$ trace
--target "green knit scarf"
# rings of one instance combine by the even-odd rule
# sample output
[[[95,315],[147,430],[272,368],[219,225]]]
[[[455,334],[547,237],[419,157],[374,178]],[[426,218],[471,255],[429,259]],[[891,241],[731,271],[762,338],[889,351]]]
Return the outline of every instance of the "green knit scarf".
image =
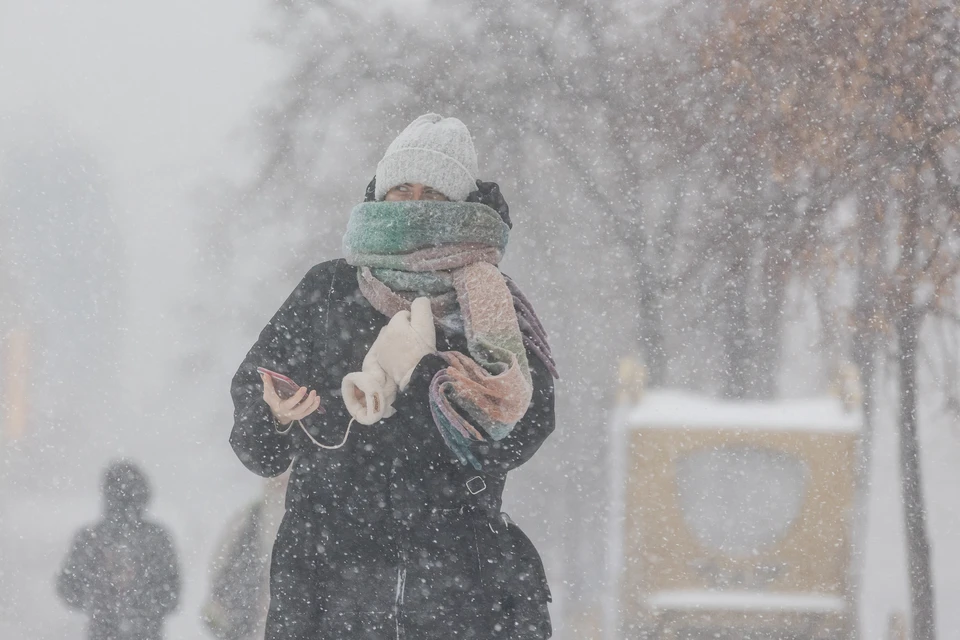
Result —
[[[343,243],[347,263],[357,266],[360,289],[373,306],[390,318],[420,296],[429,296],[436,323],[449,332],[465,335],[470,356],[455,351],[439,353],[449,365],[434,376],[429,392],[432,415],[446,443],[460,461],[481,468],[470,448],[471,441],[499,440],[507,436],[529,408],[533,389],[526,349],[530,349],[557,375],[543,328],[529,304],[513,283],[502,275],[496,266],[504,254],[510,230],[493,209],[478,203],[419,201],[399,202],[369,202],[358,205],[352,211]]]

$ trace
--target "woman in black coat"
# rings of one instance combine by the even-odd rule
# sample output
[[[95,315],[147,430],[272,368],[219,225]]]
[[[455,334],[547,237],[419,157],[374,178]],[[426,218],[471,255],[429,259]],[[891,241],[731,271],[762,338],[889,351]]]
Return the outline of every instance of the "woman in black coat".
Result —
[[[526,411],[506,437],[470,442],[470,464],[461,463],[439,430],[428,399],[431,382],[449,364],[442,352],[469,353],[467,337],[454,331],[436,330],[436,346],[419,355],[390,403],[396,413],[372,426],[355,425],[344,438],[352,418],[341,395],[344,377],[360,369],[389,319],[368,301],[358,283],[357,268],[340,258],[313,267],[261,333],[231,384],[236,416],[230,442],[241,461],[258,475],[273,477],[292,467],[285,514],[274,548],[271,572],[271,602],[266,633],[267,640],[476,638],[539,639],[551,636],[547,605],[550,595],[540,558],[530,541],[499,509],[507,473],[527,461],[554,429],[553,364],[542,349],[527,349],[532,393]],[[450,129],[429,129],[407,145],[417,152],[385,161],[378,166],[379,200],[448,200],[486,201],[509,223],[506,207],[489,182],[465,198],[462,187],[430,162],[452,156],[459,170],[471,164],[457,161],[459,121],[451,142]],[[257,373],[257,366],[280,372],[303,386],[294,397],[281,401],[270,378]],[[432,119],[427,124],[450,125],[453,119]],[[426,181],[443,183],[443,192]]]

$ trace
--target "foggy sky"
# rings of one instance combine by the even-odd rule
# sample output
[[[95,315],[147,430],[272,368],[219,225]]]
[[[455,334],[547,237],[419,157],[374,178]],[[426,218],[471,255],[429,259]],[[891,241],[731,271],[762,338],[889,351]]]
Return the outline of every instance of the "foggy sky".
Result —
[[[61,127],[92,155],[105,170],[107,189],[128,244],[130,260],[127,282],[133,291],[150,289],[152,296],[131,296],[127,311],[131,327],[142,335],[130,335],[131,346],[147,351],[130,354],[134,361],[163,356],[162,337],[171,335],[169,324],[159,318],[180,296],[188,261],[179,259],[193,254],[191,227],[198,208],[196,191],[209,178],[239,170],[235,139],[269,81],[279,73],[277,54],[255,37],[257,27],[267,14],[265,3],[254,0],[167,1],[162,3],[29,1],[1,0],[0,17],[0,144],[23,137],[25,128]]]

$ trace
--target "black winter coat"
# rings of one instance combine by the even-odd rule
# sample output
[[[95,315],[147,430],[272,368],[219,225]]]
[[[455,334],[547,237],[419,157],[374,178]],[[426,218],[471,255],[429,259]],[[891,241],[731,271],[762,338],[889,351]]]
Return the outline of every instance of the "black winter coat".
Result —
[[[169,534],[161,526],[141,519],[139,514],[112,514],[90,527],[82,529],[76,534],[57,581],[58,593],[65,603],[86,613],[90,618],[87,637],[91,640],[161,640],[164,617],[176,608],[179,598],[180,582],[177,560]]]
[[[460,464],[446,447],[429,411],[427,388],[435,372],[446,365],[439,356],[427,355],[417,366],[410,383],[394,404],[398,414],[372,427],[354,424],[347,444],[339,450],[319,450],[297,427],[282,435],[262,397],[262,384],[255,367],[265,365],[318,392],[326,412],[308,417],[303,423],[319,442],[339,444],[350,418],[340,397],[341,380],[347,373],[360,370],[363,358],[388,319],[374,309],[359,291],[355,268],[340,260],[319,264],[310,271],[265,328],[234,377],[232,388],[236,421],[229,441],[246,467],[263,476],[276,476],[293,465],[286,501],[287,510],[274,547],[271,571],[271,601],[266,640],[475,638],[544,639],[551,635],[547,606],[550,596],[540,557],[527,537],[499,511],[507,472],[528,460],[554,428],[554,392],[552,376],[536,355],[529,354],[535,393],[530,408],[508,437],[498,442],[476,443],[474,452],[483,465],[481,473]],[[438,331],[438,349],[467,351],[463,336],[446,337]]]

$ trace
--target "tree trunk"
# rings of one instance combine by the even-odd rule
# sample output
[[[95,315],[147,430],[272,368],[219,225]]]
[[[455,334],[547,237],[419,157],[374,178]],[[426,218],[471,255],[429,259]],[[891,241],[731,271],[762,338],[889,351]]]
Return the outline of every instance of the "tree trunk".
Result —
[[[935,640],[935,607],[931,563],[931,554],[926,525],[917,433],[917,379],[916,356],[922,315],[916,310],[908,309],[903,311],[897,323],[900,387],[899,391],[900,445],[901,476],[907,546],[907,555],[912,611],[912,640]]]
[[[719,307],[721,312],[723,361],[724,365],[722,391],[725,397],[733,399],[742,399],[751,397],[751,372],[753,361],[753,346],[750,336],[750,320],[747,300],[749,281],[749,241],[741,234],[731,234],[727,268],[721,281]]]
[[[863,583],[865,550],[874,426],[873,419],[876,393],[875,380],[880,342],[880,311],[878,299],[882,269],[882,239],[883,201],[875,187],[870,189],[862,196],[858,210],[858,245],[859,253],[857,283],[854,306],[854,330],[852,340],[852,356],[858,371],[862,394],[861,406],[863,426],[857,447],[857,456],[854,516],[851,525],[852,548],[848,587],[851,601],[858,603],[861,584]],[[860,638],[859,617],[855,614],[851,630],[851,638]]]
[[[641,205],[633,198],[635,215],[631,219],[623,218],[618,228],[617,238],[626,248],[636,267],[636,287],[639,307],[637,318],[637,338],[647,372],[649,387],[662,387],[666,382],[668,363],[664,342],[665,334],[663,323],[663,270],[657,264],[657,256],[653,255],[647,243],[648,236],[643,224]]]
[[[862,429],[856,450],[856,458],[853,519],[850,524],[851,550],[848,577],[847,593],[850,601],[855,604],[849,629],[849,638],[858,640],[861,636],[859,612],[860,593],[865,575],[865,556],[870,493],[870,474],[871,470],[875,396],[875,386],[874,382],[877,358],[877,341],[875,336],[869,336],[858,346],[853,347],[862,391],[861,411],[862,415]]]
[[[666,383],[668,364],[664,343],[665,339],[663,324],[663,293],[659,275],[650,268],[646,260],[641,255],[638,259],[640,275],[638,286],[640,302],[639,316],[639,336],[650,387],[662,387]]]
[[[753,336],[756,356],[756,378],[753,382],[751,397],[762,400],[774,399],[778,392],[778,378],[781,367],[781,356],[783,349],[783,311],[786,303],[788,260],[779,247],[771,247],[766,250],[761,268],[761,286],[760,305],[757,311],[756,329]]]
[[[675,184],[672,201],[662,223],[653,228],[651,235],[657,240],[644,246],[644,254],[637,257],[637,263],[642,265],[642,271],[650,277],[649,283],[641,285],[641,335],[648,374],[649,387],[661,387],[667,384],[670,363],[667,353],[666,342],[667,328],[664,321],[665,311],[665,299],[670,289],[669,278],[678,248],[677,227],[684,214],[682,207],[688,185],[687,176],[681,173],[672,179]],[[639,202],[639,197],[632,200]]]

